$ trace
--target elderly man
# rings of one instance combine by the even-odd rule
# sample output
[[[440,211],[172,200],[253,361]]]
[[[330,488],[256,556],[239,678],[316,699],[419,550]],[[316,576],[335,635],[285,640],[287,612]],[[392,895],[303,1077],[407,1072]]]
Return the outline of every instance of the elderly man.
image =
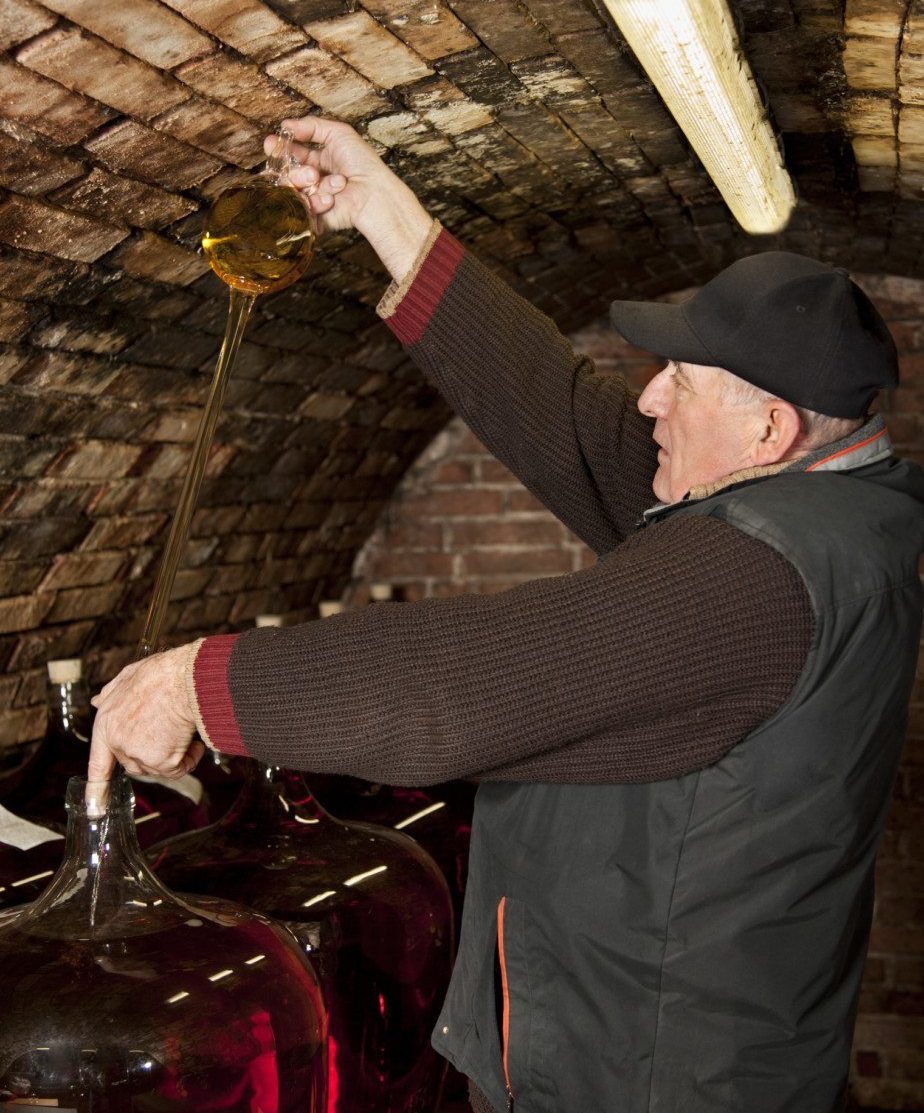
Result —
[[[295,178],[328,228],[354,226],[366,236],[394,277],[379,312],[425,372],[496,455],[601,557],[595,567],[501,593],[377,608],[295,628],[210,637],[130,666],[99,695],[90,776],[107,777],[116,758],[131,772],[182,773],[202,753],[193,731],[217,749],[292,767],[418,784],[469,776],[479,780],[461,947],[434,1043],[471,1081],[473,1108],[522,1113],[827,1113],[843,1103],[853,1018],[870,922],[873,865],[900,750],[921,622],[917,560],[924,541],[924,476],[893,455],[882,419],[867,417],[875,393],[897,383],[895,348],[878,312],[845,273],[797,255],[773,251],[739,260],[681,306],[617,301],[612,322],[632,342],[664,356],[668,363],[636,401],[621,377],[597,374],[543,317],[465,252],[349,127],[311,117],[291,125],[302,146]]]

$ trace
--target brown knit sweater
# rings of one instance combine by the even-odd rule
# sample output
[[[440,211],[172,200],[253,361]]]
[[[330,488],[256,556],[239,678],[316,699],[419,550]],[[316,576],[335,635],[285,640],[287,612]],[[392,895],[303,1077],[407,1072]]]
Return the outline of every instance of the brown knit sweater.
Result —
[[[472,1113],[496,1113],[494,1107],[483,1092],[479,1090],[476,1085],[469,1080],[469,1101]]]
[[[461,777],[562,782],[638,782],[673,777],[714,762],[781,706],[801,670],[811,641],[813,618],[806,590],[796,571],[770,547],[713,518],[683,514],[638,530],[640,513],[654,501],[650,486],[657,462],[650,426],[621,376],[601,374],[571,349],[554,325],[441,232],[388,322],[432,381],[492,451],[564,522],[602,556],[596,566],[570,575],[534,581],[503,593],[387,605],[286,629],[264,629],[204,640],[193,669],[202,730],[216,748],[295,768],[358,775],[379,782],[426,784]]]

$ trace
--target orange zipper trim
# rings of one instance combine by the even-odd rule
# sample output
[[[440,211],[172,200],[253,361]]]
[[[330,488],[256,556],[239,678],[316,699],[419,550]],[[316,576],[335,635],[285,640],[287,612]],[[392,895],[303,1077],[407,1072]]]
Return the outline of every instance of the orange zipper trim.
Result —
[[[506,897],[501,897],[498,905],[497,916],[497,939],[503,1002],[502,1041],[502,1062],[508,1098],[508,1108],[512,1108],[512,1103],[514,1097],[510,1080],[508,1056],[510,1012],[507,971],[504,946],[504,913]]]

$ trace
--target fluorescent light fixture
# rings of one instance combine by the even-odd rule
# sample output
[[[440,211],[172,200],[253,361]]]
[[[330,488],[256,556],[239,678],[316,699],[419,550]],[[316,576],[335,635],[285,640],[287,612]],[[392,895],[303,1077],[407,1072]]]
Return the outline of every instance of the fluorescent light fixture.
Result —
[[[726,0],[602,0],[741,227],[750,234],[771,234],[784,229],[795,205],[795,193],[753,77],[741,49]]]

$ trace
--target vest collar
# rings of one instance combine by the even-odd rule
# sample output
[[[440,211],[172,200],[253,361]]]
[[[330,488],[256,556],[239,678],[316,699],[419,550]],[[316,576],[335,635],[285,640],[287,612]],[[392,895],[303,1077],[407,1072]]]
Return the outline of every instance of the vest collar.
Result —
[[[892,443],[883,418],[877,414],[853,433],[793,461],[761,468],[751,468],[736,472],[711,485],[694,488],[682,499],[672,503],[658,503],[644,512],[642,524],[646,524],[676,508],[710,496],[735,485],[782,473],[825,471],[847,472],[876,463],[892,455]]]

